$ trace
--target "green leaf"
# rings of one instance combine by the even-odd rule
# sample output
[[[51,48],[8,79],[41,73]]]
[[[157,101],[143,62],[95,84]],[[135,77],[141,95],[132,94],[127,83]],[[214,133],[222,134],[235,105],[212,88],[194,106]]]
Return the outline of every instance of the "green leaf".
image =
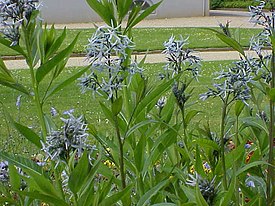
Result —
[[[230,168],[232,167],[234,162],[235,162],[244,156],[245,151],[244,148],[245,142],[241,144],[237,147],[237,148],[231,151],[230,153],[226,154],[225,159],[226,168]],[[222,170],[221,161],[219,161],[216,167],[215,172],[216,175],[222,175]]]
[[[57,197],[62,198],[61,195],[50,181],[49,179],[48,179],[43,175],[36,172],[32,170],[25,169],[24,171],[31,177],[29,178],[25,178],[25,180],[29,186],[31,191],[36,191],[44,195],[46,195],[55,198]]]
[[[12,164],[22,169],[27,169],[25,170],[32,171],[33,173],[40,174],[38,175],[42,174],[42,168],[35,163],[35,162],[31,160],[26,158],[19,155],[17,155],[9,154],[3,151],[0,151],[0,158],[9,162],[9,164]]]
[[[151,205],[153,206],[176,206],[176,204],[172,203],[158,203],[156,204]]]
[[[41,148],[42,147],[41,142],[41,138],[33,131],[27,127],[19,123],[15,122],[9,113],[8,110],[2,102],[0,102],[2,105],[5,115],[8,119],[13,127],[20,133],[25,137],[32,143],[38,147],[39,148]]]
[[[125,31],[126,32],[130,29],[132,28],[148,16],[153,13],[162,2],[161,0],[160,2],[159,2],[155,4],[154,4],[148,8],[143,11],[139,16],[135,18],[127,24]]]
[[[49,72],[57,65],[62,61],[65,59],[67,59],[71,53],[77,41],[79,34],[79,32],[73,41],[70,45],[55,56],[47,62],[39,67],[37,70],[36,75],[36,79],[39,84]]]
[[[40,136],[35,133],[34,131],[27,127],[19,123],[15,122],[13,122],[15,128],[27,139],[32,143],[38,147],[40,150],[42,147],[41,140]]]
[[[110,109],[108,108],[107,107],[104,103],[100,102],[99,101],[100,105],[100,106],[107,119],[111,122],[114,123],[114,117]]]
[[[51,96],[67,86],[77,79],[81,77],[89,68],[90,67],[85,67],[85,68],[81,70],[72,76],[68,78],[64,81],[55,86],[49,91],[47,93],[45,97],[45,100],[49,98]]]
[[[161,116],[163,120],[167,123],[169,123],[173,116],[173,113],[175,108],[174,103],[175,105],[175,97],[173,93],[168,97],[168,99],[164,107],[161,112]]]
[[[175,80],[176,79],[172,79],[159,85],[152,91],[148,94],[145,97],[138,105],[136,108],[134,115],[134,116],[137,120],[142,113],[147,107],[150,104],[154,101],[156,100],[154,99],[159,99],[162,95],[164,93],[169,90],[172,86],[172,85]]]
[[[196,188],[195,195],[197,204],[199,205],[197,206],[208,206],[207,202],[206,201],[203,197],[200,191],[198,184],[197,183]]]
[[[195,171],[203,177],[206,178],[207,176],[204,171],[203,167],[203,163],[200,156],[200,151],[198,145],[196,145],[196,158]]]
[[[11,42],[8,40],[0,36],[0,44],[1,44],[17,52],[22,55],[26,58],[26,55],[22,48],[18,45],[14,46],[11,46]]]
[[[147,125],[150,124],[154,123],[158,123],[158,121],[154,120],[147,120],[140,122],[137,124],[136,124],[127,131],[127,133],[126,133],[124,138],[126,139],[128,137],[134,132],[142,127]]]
[[[11,75],[10,69],[9,71],[5,64],[2,58],[0,58],[0,72],[6,76],[12,78],[10,79],[14,79],[12,77],[12,73]]]
[[[141,136],[139,141],[135,149],[134,154],[135,163],[136,169],[139,171],[137,172],[141,172],[143,169],[144,164],[145,160],[145,154],[146,142],[146,138],[145,136]]]
[[[236,100],[235,107],[235,114],[238,118],[239,117],[244,108],[245,104],[240,100],[238,100],[237,102]]]
[[[19,175],[17,170],[14,165],[10,164],[9,163],[8,169],[9,167],[9,173],[10,183],[13,189],[18,190],[20,189],[21,183],[20,175]]]
[[[112,104],[112,112],[114,116],[116,116],[121,112],[123,104],[123,100],[121,96],[115,100]]]
[[[161,190],[164,186],[168,184],[169,180],[165,180],[159,183],[144,194],[140,199],[137,204],[137,206],[143,206],[147,205],[148,201]]]
[[[256,128],[263,131],[267,134],[269,134],[268,128],[267,127],[260,119],[256,119],[253,117],[246,117],[242,119],[245,125],[248,126]]]
[[[115,27],[116,22],[117,23],[114,16],[114,10],[111,9],[112,3],[113,5],[112,1],[105,0],[101,1],[95,0],[86,0],[86,1],[91,8],[102,18],[102,20],[110,26],[112,26],[112,21]]]
[[[196,110],[192,110],[188,112],[184,119],[185,125],[186,128],[187,126],[191,121],[200,111]]]
[[[49,44],[50,47],[45,51],[46,59],[50,58],[53,54],[57,52],[57,51],[60,47],[64,41],[66,37],[67,33],[66,30],[66,26],[63,30],[62,34],[53,42],[55,43],[50,42],[53,40],[47,40],[50,41]],[[52,28],[54,30],[55,30],[53,25]]]
[[[221,204],[219,205],[225,205],[229,203],[229,201],[230,203],[233,195],[234,195],[234,191],[238,189],[237,187],[236,189],[236,183],[237,179],[235,174],[234,173],[232,179],[234,180],[231,180],[231,183],[227,192],[226,192]]]
[[[208,139],[202,138],[198,138],[200,139],[196,139],[195,142],[197,144],[203,148],[206,148],[204,147],[208,148],[218,151],[220,150],[220,148],[218,144],[214,141]]]
[[[18,191],[19,194],[29,197],[33,199],[36,199],[41,200],[46,203],[50,203],[57,206],[69,206],[69,204],[65,202],[65,201],[54,196],[52,196],[45,194],[41,194],[41,193],[36,191],[30,192],[22,191]]]
[[[100,104],[100,106],[106,118],[114,125],[115,123],[113,114],[109,108],[106,108],[108,107],[103,104],[105,103],[99,102]],[[118,124],[119,122],[119,126],[124,132],[126,128],[125,122],[118,116],[117,115]]]
[[[85,151],[83,154],[83,155],[75,168],[72,172],[69,178],[68,185],[71,191],[75,194],[77,194],[85,182],[85,180],[91,168],[89,161],[87,152]]]
[[[97,158],[99,159],[95,162],[87,175],[82,188],[81,188],[79,197],[84,198],[83,201],[88,201],[85,197],[87,193],[89,190],[94,179],[94,176],[97,174],[99,166],[101,165],[101,158]]]
[[[29,95],[29,93],[27,89],[22,85],[16,82],[15,80],[11,81],[12,80],[7,80],[7,78],[4,78],[0,76],[0,84],[4,86],[6,86],[10,88],[14,89],[23,93]]]
[[[133,187],[132,185],[128,185],[126,188],[119,192],[114,194],[111,196],[106,198],[98,205],[103,206],[113,205],[121,200],[125,197],[129,196]]]
[[[127,15],[130,10],[130,6],[132,5],[132,0],[118,0],[117,3],[118,14],[120,21],[122,21],[126,15]]]
[[[211,28],[207,29],[210,30],[216,33],[216,35],[219,39],[232,48],[237,51],[245,57],[245,53],[241,45],[234,39],[228,36],[221,32],[214,30],[216,29],[209,29]]]
[[[167,148],[171,146],[172,144],[176,142],[177,138],[177,133],[178,132],[174,131],[177,130],[176,125],[174,128],[176,130],[174,130],[169,128],[169,129],[160,136],[154,144],[153,148],[152,148],[149,156],[146,160],[143,170],[143,173],[146,173],[149,167],[155,163]]]
[[[274,165],[270,165],[268,162],[262,161],[256,161],[251,163],[250,163],[245,166],[241,168],[236,172],[236,176],[237,176],[243,173],[244,172],[245,172],[249,169],[256,166],[263,165],[268,165],[273,167],[274,169],[275,167]]]

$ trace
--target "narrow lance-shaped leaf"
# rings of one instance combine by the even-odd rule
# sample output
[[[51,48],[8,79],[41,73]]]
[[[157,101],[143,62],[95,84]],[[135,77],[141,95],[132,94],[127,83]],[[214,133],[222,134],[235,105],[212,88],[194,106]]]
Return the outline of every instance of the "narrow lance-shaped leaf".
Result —
[[[36,199],[44,201],[42,202],[53,203],[51,204],[58,206],[56,205],[64,206],[68,206],[70,205],[65,202],[65,201],[58,198],[50,195],[42,194],[41,193],[36,191],[30,192],[22,191],[18,191],[19,194],[29,197],[33,199]]]
[[[175,80],[176,79],[172,79],[159,85],[143,99],[137,107],[135,111],[134,117],[137,119],[138,119],[138,117],[146,107],[156,99],[156,98],[160,98],[160,97],[163,93],[167,91],[171,88],[173,83]]]
[[[8,154],[7,152],[1,151],[0,152],[0,158],[9,162],[9,163],[21,168],[21,169],[25,169],[34,173],[38,174],[42,174],[42,168],[39,166],[33,161],[27,158],[23,157],[19,155]]]
[[[12,76],[11,72],[9,71],[4,62],[2,58],[0,58],[0,73],[4,74],[6,76],[11,78],[12,79],[13,79]]]
[[[60,47],[61,45],[64,41],[66,37],[67,33],[66,26],[63,30],[62,34],[56,39],[52,45],[50,45],[50,46],[47,50],[45,54],[46,54],[46,59],[47,59],[53,55]]]
[[[148,16],[153,13],[162,2],[163,1],[161,1],[157,3],[144,10],[140,15],[132,20],[133,21],[128,22],[128,24],[125,30],[126,33],[129,29],[131,29],[132,28]]]
[[[27,139],[32,143],[35,145],[40,149],[42,147],[41,143],[41,139],[39,135],[37,135],[34,131],[27,127],[13,120],[13,118],[12,118],[4,104],[1,101],[0,103],[1,103],[6,116],[13,127]]]
[[[1,44],[17,52],[25,57],[26,57],[26,55],[22,48],[18,45],[12,46],[11,47],[11,42],[8,40],[0,36],[0,44]]]
[[[111,19],[112,21],[113,17],[109,12],[109,8],[103,5],[102,2],[101,2],[97,0],[86,0],[86,1],[91,8],[102,18],[102,20],[110,26],[112,26],[111,23]],[[111,1],[110,2],[111,4]]]
[[[50,60],[44,64],[40,66],[37,70],[36,75],[36,79],[39,84],[51,70],[54,69],[57,64],[61,61],[67,58],[71,53],[77,41],[79,34],[79,32],[71,44],[65,49],[55,56]]]
[[[7,77],[0,76],[0,84],[4,86],[8,87],[12,89],[14,89],[27,95],[29,95],[29,93],[27,89],[21,84],[18,83],[14,80],[10,80],[10,78],[7,79]]]
[[[219,39],[232,48],[237,51],[245,57],[245,53],[241,45],[234,39],[228,36],[221,32],[217,31],[214,29],[209,28],[206,30],[210,30],[216,33],[216,35]]]
[[[9,165],[9,171],[10,183],[13,189],[19,190],[20,189],[21,181],[20,177],[17,170],[14,165],[10,164]]]
[[[86,67],[64,81],[55,86],[49,91],[47,93],[45,97],[45,100],[51,96],[67,86],[77,79],[81,77],[89,68],[90,67]]]
[[[207,202],[206,201],[202,195],[199,187],[197,183],[196,188],[196,192],[195,190],[196,194],[195,192],[196,201],[197,205],[200,206],[208,206]]]
[[[137,206],[142,206],[147,205],[148,201],[160,190],[169,182],[169,180],[165,180],[159,183],[144,194],[140,199],[137,204]]]
[[[111,205],[113,205],[123,199],[124,197],[129,196],[133,187],[132,185],[128,185],[126,188],[119,192],[114,194],[111,196],[104,199],[100,204],[100,206]]]
[[[71,191],[75,194],[78,192],[85,182],[85,180],[88,174],[89,174],[90,166],[91,168],[89,161],[87,152],[85,151],[83,154],[83,155],[77,165],[72,172],[69,178],[69,180],[68,184]]]

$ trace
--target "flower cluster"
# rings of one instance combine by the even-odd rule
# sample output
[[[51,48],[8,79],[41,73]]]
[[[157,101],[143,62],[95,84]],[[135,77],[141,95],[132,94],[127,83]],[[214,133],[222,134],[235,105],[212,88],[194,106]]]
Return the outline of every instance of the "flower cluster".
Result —
[[[227,67],[226,70],[223,70],[217,73],[218,75],[215,79],[223,82],[213,84],[213,88],[209,88],[207,92],[203,94],[200,95],[200,99],[205,100],[210,97],[218,97],[222,99],[222,101],[232,102],[232,101],[236,100],[240,100],[246,103],[246,102],[250,97],[250,89],[248,85],[248,83],[252,81],[253,77],[253,70],[248,62],[244,60],[240,60],[240,61],[234,63],[232,67]]]
[[[264,27],[263,31],[251,39],[250,44],[250,50],[254,51],[257,55],[259,59],[255,58],[250,60],[250,64],[255,68],[255,75],[256,75],[262,79],[268,84],[271,80],[271,72],[268,66],[270,61],[271,61],[271,55],[263,49],[267,48],[271,48],[272,46],[270,38],[271,35],[273,35],[275,25],[274,24],[275,16],[273,13],[270,17],[270,15],[263,12],[263,9],[266,3],[267,2],[261,1],[259,6],[254,7],[250,7],[251,19],[251,21],[255,23]]]
[[[38,7],[39,0],[3,0],[1,1],[0,2],[0,24],[1,28],[0,32],[3,33],[4,37],[8,39],[12,42],[12,46],[16,45],[19,43],[20,35],[19,29],[21,25],[22,25],[24,21],[27,22],[30,20],[31,15],[34,10],[38,10],[39,6]]]
[[[87,124],[83,120],[82,116],[78,117],[79,118],[74,117],[70,112],[69,114],[69,118],[60,118],[64,122],[64,126],[58,131],[52,131],[50,135],[46,137],[46,142],[41,144],[43,144],[42,150],[46,153],[47,157],[46,159],[50,158],[50,159],[58,162],[60,161],[64,161],[68,160],[73,153],[75,153],[75,158],[78,159],[81,157],[85,149],[90,149],[90,147],[87,143],[88,141]]]
[[[125,79],[137,73],[142,74],[143,70],[136,62],[131,60],[127,53],[128,51],[133,49],[134,45],[132,41],[126,36],[121,34],[118,28],[108,27],[99,27],[92,37],[89,41],[87,48],[87,58],[91,64],[90,73],[85,75],[84,77],[80,78],[80,84],[82,88],[82,92],[84,92],[88,89],[98,93],[102,93],[107,94],[109,99],[111,99],[117,91],[122,89],[124,85],[123,83]],[[129,58],[130,63],[125,64],[125,60]]]
[[[189,174],[190,180],[189,178],[186,182],[187,185],[194,187],[195,187],[197,184],[199,188],[202,195],[208,204],[212,205],[217,192],[216,189],[220,186],[215,187],[215,177],[210,181],[207,179],[202,178],[198,173],[196,173],[193,175]]]
[[[182,35],[180,40],[176,40],[174,36],[171,36],[169,40],[165,42],[164,43],[165,50],[163,52],[166,56],[168,63],[164,66],[164,70],[166,71],[166,76],[168,77],[173,76],[182,72],[186,71],[190,71],[195,78],[197,77],[199,73],[200,63],[201,59],[198,57],[192,54],[192,50],[188,49],[184,49],[184,46],[188,44],[187,42],[188,38],[184,39],[183,39]]]
[[[264,27],[268,30],[273,27],[274,27],[273,22],[273,21],[275,17],[273,13],[272,13],[271,17],[270,15],[265,13],[263,10],[266,4],[266,1],[260,1],[259,5],[257,6],[251,6],[249,7],[251,18],[250,17],[250,22],[260,25]],[[268,0],[267,2],[269,2]]]

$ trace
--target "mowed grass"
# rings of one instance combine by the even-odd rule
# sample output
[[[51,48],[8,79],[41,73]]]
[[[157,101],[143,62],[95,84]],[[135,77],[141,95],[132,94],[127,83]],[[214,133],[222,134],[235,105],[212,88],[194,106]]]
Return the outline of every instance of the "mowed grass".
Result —
[[[144,51],[164,50],[163,43],[170,38],[171,34],[178,38],[181,36],[185,38],[189,37],[189,43],[188,47],[193,49],[196,48],[223,48],[228,47],[218,39],[213,32],[207,29],[199,28],[137,28],[133,30],[133,35],[134,41],[136,45],[135,51],[139,52]],[[67,37],[64,44],[62,48],[65,48],[69,43],[73,41],[74,37],[80,32],[79,40],[76,45],[73,52],[76,53],[85,53],[85,48],[88,43],[88,39],[92,36],[96,29],[73,29],[67,31]],[[231,33],[242,45],[248,47],[251,38],[259,33],[262,30],[256,29],[236,28],[232,28]],[[17,53],[1,45],[0,46],[0,55],[4,56],[7,55],[16,55]],[[57,34],[61,34],[62,30],[58,30]]]
[[[62,115],[65,110],[75,109],[74,115],[84,115],[88,122],[95,125],[98,129],[104,133],[111,133],[110,126],[102,113],[98,103],[100,97],[93,98],[92,92],[89,92],[82,94],[77,81],[76,81],[52,97],[44,106],[44,112],[48,115],[50,115],[50,108],[53,107]],[[217,99],[210,99],[204,102],[199,99],[199,94],[207,91],[207,86],[211,86],[213,82],[213,72],[220,70],[220,67],[230,64],[230,61],[214,62],[204,62],[202,68],[201,75],[198,82],[193,81],[193,87],[195,87],[191,101],[195,104],[189,109],[196,109],[202,111],[196,119],[196,123],[202,126],[204,124],[208,121],[210,121],[212,126],[218,131],[219,116],[221,108],[220,103]],[[14,118],[16,120],[27,126],[32,128],[37,131],[39,126],[35,107],[27,96],[21,96],[21,106],[19,110],[16,106],[16,99],[20,94],[6,87],[0,86],[0,99]],[[32,154],[37,151],[22,137],[15,131],[10,126],[7,122],[2,107],[0,110],[0,139],[1,149],[16,153]],[[145,64],[145,74],[149,76],[149,80],[152,84],[158,80],[158,74],[163,71],[163,64]],[[19,81],[26,85],[30,85],[30,80],[28,70],[14,70],[12,71]],[[61,77],[58,81],[62,81],[81,68],[67,68]],[[60,117],[54,117],[54,122],[57,122],[57,127],[61,127]],[[42,88],[46,87],[46,83],[42,83]]]

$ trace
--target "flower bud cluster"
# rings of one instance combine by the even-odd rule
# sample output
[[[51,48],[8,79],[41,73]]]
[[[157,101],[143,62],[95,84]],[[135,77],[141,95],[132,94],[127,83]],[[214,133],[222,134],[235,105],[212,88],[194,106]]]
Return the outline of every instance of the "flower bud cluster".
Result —
[[[85,92],[87,90],[91,90],[98,93],[103,93],[107,94],[109,99],[113,97],[115,93],[123,88],[125,79],[137,73],[141,74],[143,71],[135,61],[132,61],[130,57],[128,57],[128,52],[134,48],[134,43],[126,36],[121,34],[118,28],[108,27],[99,27],[92,37],[89,39],[89,43],[87,46],[87,58],[91,64],[90,73],[85,75],[84,77],[80,78],[80,84],[82,88],[82,92]],[[124,63],[129,59],[129,63]]]
[[[19,30],[24,21],[27,22],[30,20],[31,15],[34,10],[38,10],[39,6],[38,7],[39,0],[4,0],[0,1],[0,27],[1,27],[0,31],[4,36],[6,38],[12,42],[11,46],[16,46],[19,42],[20,36],[20,32]]]
[[[210,97],[218,97],[222,99],[224,101],[226,101],[226,99],[230,101],[239,100],[243,101],[245,103],[250,97],[250,89],[248,84],[252,81],[253,77],[253,71],[249,63],[248,62],[244,60],[240,60],[240,61],[234,63],[232,67],[227,67],[226,69],[216,73],[218,77],[214,78],[220,83],[217,83],[213,84],[213,88],[209,88],[207,92],[203,94],[200,95],[200,99],[205,100]]]
[[[189,49],[184,49],[184,46],[188,44],[188,38],[185,39],[181,36],[180,40],[176,40],[174,36],[171,36],[169,40],[163,43],[165,48],[163,52],[166,56],[168,63],[164,66],[164,70],[166,71],[166,76],[168,77],[173,76],[180,73],[184,71],[190,71],[195,78],[198,76],[199,72],[200,65],[201,59],[198,57],[192,54],[193,51]]]
[[[208,204],[212,205],[217,192],[217,188],[220,186],[215,186],[215,176],[210,182],[210,180],[203,178],[197,173],[196,173],[193,175],[189,174],[189,178],[191,178],[186,181],[187,186],[188,185],[194,187],[196,187],[197,184],[199,188],[202,195],[207,202]]]
[[[91,147],[87,144],[88,142],[87,124],[83,121],[83,117],[81,116],[77,118],[70,113],[69,114],[69,118],[60,118],[65,123],[60,130],[56,131],[52,131],[50,135],[46,137],[46,142],[42,143],[43,147],[42,150],[46,153],[47,157],[46,159],[50,159],[57,162],[61,161],[65,161],[69,159],[72,154],[75,153],[75,159],[79,159],[86,148],[86,150]]]

